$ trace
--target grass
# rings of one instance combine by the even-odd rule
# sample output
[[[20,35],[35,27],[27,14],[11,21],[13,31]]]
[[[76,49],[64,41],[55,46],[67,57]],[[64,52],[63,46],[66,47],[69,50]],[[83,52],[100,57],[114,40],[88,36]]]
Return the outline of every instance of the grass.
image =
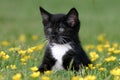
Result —
[[[93,67],[88,66],[92,69],[82,69],[82,72],[78,72],[77,75],[80,79],[80,77],[87,78],[88,75],[92,75],[96,77],[96,80],[117,80],[117,77],[112,74],[109,72],[116,67],[120,67],[119,56],[120,58],[120,52],[119,54],[120,46],[119,27],[120,15],[119,17],[120,11],[120,6],[119,8],[120,1],[118,0],[70,0],[59,1],[55,0],[49,1],[41,0],[0,0],[0,52],[3,51],[6,53],[4,56],[9,55],[9,59],[3,60],[2,56],[0,56],[0,80],[12,80],[12,78],[15,74],[20,73],[22,74],[21,79],[24,80],[40,80],[43,76],[47,76],[52,80],[68,80],[72,79],[77,80],[73,72],[69,71],[59,71],[51,73],[50,75],[46,74],[36,78],[32,78],[30,75],[33,73],[30,69],[30,68],[35,66],[39,66],[43,55],[46,42],[44,37],[43,26],[41,22],[41,16],[39,10],[39,6],[43,7],[47,10],[52,13],[67,13],[72,7],[76,7],[80,14],[81,25],[81,29],[79,33],[83,46],[88,55],[91,59],[96,59],[93,62],[95,65],[101,63],[101,66],[97,67],[98,66],[91,66]],[[111,61],[105,61],[106,57],[107,58],[113,56],[117,59]],[[10,48],[15,48],[17,47],[21,49],[19,50],[17,50],[9,51]],[[25,58],[26,55],[28,58],[25,62],[21,62],[20,60]],[[94,56],[98,54],[99,57],[91,57],[93,56],[89,54],[91,53],[92,55],[94,51],[95,52]],[[26,54],[25,55],[21,54],[20,53],[21,50],[24,51],[29,51],[24,53]],[[105,71],[98,70],[102,67],[106,69]],[[105,45],[109,45],[110,47],[105,48]],[[33,47],[37,47],[37,50],[33,49]],[[119,51],[116,55],[115,51],[117,50]],[[34,40],[32,37],[38,37]],[[32,48],[33,52],[29,52]],[[114,48],[113,51],[109,49]],[[16,67],[16,68],[12,66],[13,65],[17,66]],[[100,38],[97,40],[98,36]],[[101,34],[105,34],[105,36],[103,35]],[[112,60],[111,57],[110,60]]]

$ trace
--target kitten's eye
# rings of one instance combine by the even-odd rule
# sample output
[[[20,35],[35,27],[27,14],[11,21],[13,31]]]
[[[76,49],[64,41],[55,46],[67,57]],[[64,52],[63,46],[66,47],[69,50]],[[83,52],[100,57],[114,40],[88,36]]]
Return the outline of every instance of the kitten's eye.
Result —
[[[52,32],[52,28],[48,28],[46,29],[50,32]]]
[[[65,29],[61,27],[60,29],[59,27],[59,31],[62,32],[65,30]]]

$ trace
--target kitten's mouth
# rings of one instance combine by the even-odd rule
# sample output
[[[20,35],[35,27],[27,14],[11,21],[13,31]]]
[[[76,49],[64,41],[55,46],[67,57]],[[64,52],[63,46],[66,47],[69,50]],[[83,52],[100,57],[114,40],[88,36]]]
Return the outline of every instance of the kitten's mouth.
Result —
[[[55,37],[57,38],[50,38],[49,41],[51,43],[64,44],[69,43],[71,40],[67,38],[58,37],[60,38]]]

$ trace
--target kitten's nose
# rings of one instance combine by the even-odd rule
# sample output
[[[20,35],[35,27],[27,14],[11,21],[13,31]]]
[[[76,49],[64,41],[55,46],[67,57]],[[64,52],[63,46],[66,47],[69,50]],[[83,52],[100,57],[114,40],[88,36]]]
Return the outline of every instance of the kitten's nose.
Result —
[[[56,35],[52,35],[52,39],[55,39],[56,37]]]

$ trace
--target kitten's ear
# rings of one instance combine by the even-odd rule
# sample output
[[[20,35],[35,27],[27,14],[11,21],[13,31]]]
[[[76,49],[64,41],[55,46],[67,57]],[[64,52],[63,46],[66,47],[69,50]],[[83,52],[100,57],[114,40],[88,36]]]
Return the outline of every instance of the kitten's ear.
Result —
[[[74,8],[73,8],[68,12],[67,17],[67,21],[68,25],[71,25],[69,26],[74,27],[78,20],[78,13],[76,9]]]
[[[45,23],[49,21],[51,14],[41,7],[39,7],[42,17],[44,23],[45,21]]]

